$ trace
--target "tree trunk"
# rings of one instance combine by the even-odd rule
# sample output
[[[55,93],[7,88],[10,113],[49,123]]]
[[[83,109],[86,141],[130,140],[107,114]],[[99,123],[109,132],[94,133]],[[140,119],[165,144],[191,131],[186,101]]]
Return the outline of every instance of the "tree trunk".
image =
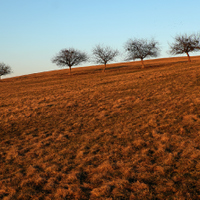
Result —
[[[142,68],[143,70],[144,66],[143,57],[142,59],[141,57]]]
[[[71,66],[69,66],[69,75],[71,75]]]
[[[188,62],[191,62],[191,60],[188,52],[186,52],[188,58]]]
[[[103,72],[105,73],[106,68],[106,64],[105,62]]]

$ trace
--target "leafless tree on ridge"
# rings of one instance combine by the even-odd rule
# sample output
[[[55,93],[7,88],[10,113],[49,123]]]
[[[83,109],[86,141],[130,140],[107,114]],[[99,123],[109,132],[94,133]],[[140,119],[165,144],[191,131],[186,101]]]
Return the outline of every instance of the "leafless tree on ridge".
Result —
[[[135,40],[129,39],[125,45],[125,51],[126,51],[128,55],[126,59],[126,60],[130,60],[141,59],[142,68],[144,68],[144,61],[143,63],[144,58],[149,57],[157,57],[159,52],[158,43],[158,42],[153,39],[149,41],[145,39],[133,39]]]
[[[189,35],[185,34],[183,35],[178,35],[174,38],[175,40],[175,42],[174,43],[170,45],[170,53],[175,55],[180,54],[186,53],[187,54],[188,62],[192,62],[191,61],[190,57],[189,52],[193,52],[198,51],[200,50],[200,35],[194,34]]]
[[[88,57],[86,53],[84,52],[82,52],[73,48],[68,48],[70,49],[63,49],[59,52],[57,56],[55,56],[52,60],[52,62],[59,66],[63,67],[64,66],[68,66],[70,71],[69,73],[71,76],[71,70],[72,66],[78,65],[83,62],[86,62],[88,59]]]
[[[0,79],[1,81],[1,76],[6,75],[12,73],[11,67],[10,66],[5,64],[6,63],[0,63]]]
[[[112,49],[111,47],[107,46],[106,47],[102,45],[98,45],[94,47],[93,52],[95,62],[99,63],[100,64],[104,64],[104,67],[103,72],[105,72],[107,63],[114,60],[115,57],[119,54],[118,50]]]

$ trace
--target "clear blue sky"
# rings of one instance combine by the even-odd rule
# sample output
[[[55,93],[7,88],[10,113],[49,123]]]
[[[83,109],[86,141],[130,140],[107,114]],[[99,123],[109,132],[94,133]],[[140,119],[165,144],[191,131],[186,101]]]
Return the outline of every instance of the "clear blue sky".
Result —
[[[160,57],[171,57],[167,52],[169,43],[173,42],[173,37],[178,34],[187,33],[187,34],[200,32],[200,0],[106,0],[0,0],[0,58],[0,62],[4,62],[12,67],[14,73],[5,77],[17,76],[26,74],[59,69],[55,64],[51,63],[52,57],[56,55],[61,49],[71,47],[91,53],[93,47],[98,44],[104,44],[118,49],[123,53],[123,47],[127,40],[131,38],[144,38],[148,39],[155,38],[160,44],[161,52]],[[115,61],[123,61],[123,55]],[[95,63],[87,63],[83,65],[91,65]]]

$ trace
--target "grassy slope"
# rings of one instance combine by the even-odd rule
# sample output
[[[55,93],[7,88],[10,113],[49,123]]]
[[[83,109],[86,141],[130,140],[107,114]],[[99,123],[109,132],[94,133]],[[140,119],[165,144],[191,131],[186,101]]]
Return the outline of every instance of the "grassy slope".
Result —
[[[139,62],[109,65],[105,75],[100,70],[99,66],[84,68],[72,69],[73,76],[67,76],[67,70],[61,70],[1,80],[0,105],[0,198],[11,199],[154,199],[200,199],[200,57],[193,57],[192,63],[188,64],[185,58],[177,58],[146,61],[146,68],[141,71]]]

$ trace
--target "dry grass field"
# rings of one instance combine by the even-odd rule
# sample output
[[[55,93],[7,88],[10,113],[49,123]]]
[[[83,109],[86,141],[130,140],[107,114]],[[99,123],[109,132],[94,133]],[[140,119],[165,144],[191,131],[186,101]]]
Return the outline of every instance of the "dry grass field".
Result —
[[[4,79],[0,83],[0,199],[6,200],[11,199],[52,199],[109,200],[158,199],[156,200],[171,199],[183,200],[188,199],[200,199],[200,57],[191,57],[192,62],[188,64],[186,56],[177,58],[159,59],[144,61],[145,69],[140,69],[140,62],[120,63],[108,65],[106,73],[102,74],[102,66],[97,66],[82,68],[73,68],[71,76],[67,75],[68,69],[60,70]]]

